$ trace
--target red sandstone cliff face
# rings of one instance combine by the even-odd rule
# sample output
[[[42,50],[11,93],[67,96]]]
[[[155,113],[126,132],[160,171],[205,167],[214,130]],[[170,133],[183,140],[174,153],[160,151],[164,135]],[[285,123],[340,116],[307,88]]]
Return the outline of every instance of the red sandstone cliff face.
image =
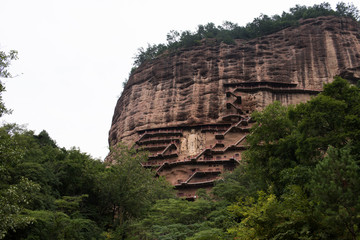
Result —
[[[335,75],[342,73],[347,74],[347,69],[360,67],[360,35],[359,26],[349,19],[332,17],[323,17],[315,19],[309,19],[302,21],[300,26],[288,28],[276,33],[261,38],[248,41],[238,39],[235,46],[223,44],[214,46],[210,43],[188,49],[179,50],[178,52],[163,56],[139,67],[130,78],[116,106],[109,136],[110,147],[121,141],[132,143],[136,141],[136,131],[152,128],[203,124],[223,122],[224,110],[226,106],[224,95],[224,84],[242,82],[279,82],[292,83],[301,88],[321,90],[324,83],[330,82]],[[249,111],[263,107],[274,100],[289,99],[281,100],[285,103],[291,103],[291,94],[284,96],[261,96],[256,106],[249,106]]]
[[[358,24],[350,19],[331,17],[303,20],[299,26],[288,28],[271,35],[249,41],[237,40],[235,45],[215,44],[210,40],[205,40],[201,46],[179,50],[175,53],[166,54],[142,65],[132,74],[116,106],[109,135],[109,145],[113,146],[122,141],[128,144],[149,151],[149,160],[144,166],[155,170],[158,175],[164,176],[178,191],[178,197],[196,198],[196,189],[201,188],[209,189],[222,172],[231,171],[242,158],[242,153],[246,148],[246,138],[252,123],[250,116],[254,110],[259,110],[276,100],[288,105],[306,101],[321,91],[324,84],[331,82],[336,74],[353,80],[360,79],[360,29]]]

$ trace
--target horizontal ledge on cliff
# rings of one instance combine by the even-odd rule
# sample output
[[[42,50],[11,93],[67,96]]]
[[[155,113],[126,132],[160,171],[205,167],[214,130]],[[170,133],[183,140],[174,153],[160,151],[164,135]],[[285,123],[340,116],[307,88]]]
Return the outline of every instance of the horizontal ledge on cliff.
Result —
[[[197,171],[188,178],[185,182],[187,185],[195,176],[200,175],[215,175],[217,176],[222,173],[221,172],[218,168],[217,170],[209,169],[210,170],[202,171]]]
[[[241,92],[250,92],[267,91],[277,93],[300,93],[317,94],[321,92],[321,90],[315,89],[297,88],[276,88],[265,86],[260,86],[258,87],[246,87],[236,88],[235,92],[236,91]]]
[[[136,144],[141,145],[145,145],[151,143],[165,143],[178,142],[181,140],[178,138],[161,138],[157,137],[159,138],[150,138],[144,139],[137,141],[136,140]]]
[[[226,163],[239,164],[239,160],[233,157],[225,159],[214,159],[198,160],[196,161],[195,159],[179,160],[172,162],[165,162],[158,168],[156,172],[158,173],[165,168],[170,168],[174,166],[181,165],[191,165],[196,164],[194,165],[209,164],[221,164]],[[145,164],[142,166],[151,166]]]
[[[234,93],[236,92],[247,92],[264,91],[294,93],[305,93],[316,94],[322,91],[318,89],[311,89],[298,87],[296,83],[275,82],[267,81],[262,81],[260,82],[247,82],[227,83],[223,83],[224,87],[236,88],[232,91],[226,91],[227,95],[231,94],[232,95],[238,97],[240,97]]]
[[[178,157],[178,153],[176,152],[177,153],[164,154],[158,153],[160,154],[152,155],[148,156],[149,161],[150,160],[157,159],[166,159],[171,158]]]
[[[215,180],[203,181],[205,182],[191,183],[183,183],[175,185],[175,189],[193,188],[203,187],[212,186],[214,185],[214,182],[218,179],[213,179]]]
[[[178,135],[182,136],[183,134],[183,130],[188,129],[198,129],[202,131],[220,130],[220,131],[226,128],[226,129],[231,125],[228,123],[217,123],[213,124],[211,123],[205,124],[207,123],[203,124],[191,125],[172,127],[156,128],[151,128],[143,130],[139,130],[136,132],[140,135],[138,140],[136,141],[139,141],[146,136],[163,135]]]
[[[238,87],[236,86],[243,87],[261,86],[265,86],[282,87],[286,86],[289,87],[296,87],[297,85],[297,83],[289,83],[281,82],[263,81],[255,81],[253,82],[246,82],[228,83],[223,83],[224,87]]]

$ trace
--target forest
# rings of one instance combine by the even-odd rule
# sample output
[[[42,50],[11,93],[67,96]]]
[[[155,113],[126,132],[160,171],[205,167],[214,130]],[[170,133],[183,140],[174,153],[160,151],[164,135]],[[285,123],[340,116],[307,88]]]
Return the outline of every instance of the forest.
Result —
[[[111,150],[115,164],[110,165],[92,157],[76,148],[66,149],[58,146],[45,130],[38,134],[16,124],[5,124],[0,127],[0,239],[44,240],[49,239],[63,240],[72,239],[209,240],[254,239],[360,239],[360,82],[353,84],[339,77],[335,77],[333,82],[324,86],[323,92],[307,102],[294,106],[283,106],[276,101],[261,112],[252,113],[252,117],[256,121],[247,138],[248,150],[244,153],[242,162],[233,172],[224,174],[223,179],[218,181],[210,193],[199,189],[197,201],[187,201],[176,197],[173,189],[163,178],[156,178],[152,171],[141,166],[147,159],[147,154],[121,145]],[[17,51],[0,52],[0,78],[11,78],[8,68],[12,61],[17,59]],[[11,114],[11,110],[7,109],[1,95],[6,89],[0,80],[0,119],[5,114]],[[343,5],[337,5],[344,7],[344,15],[356,12]],[[327,8],[324,3],[319,9]]]

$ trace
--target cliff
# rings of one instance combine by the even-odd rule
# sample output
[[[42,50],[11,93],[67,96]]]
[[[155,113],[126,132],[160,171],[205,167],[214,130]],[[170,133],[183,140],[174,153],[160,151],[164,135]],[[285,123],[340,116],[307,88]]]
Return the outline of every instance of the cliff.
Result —
[[[217,44],[211,40],[204,40],[201,45],[165,54],[140,66],[131,76],[116,106],[109,135],[109,145],[113,146],[122,141],[129,145],[133,144],[150,152],[149,162],[144,166],[157,169],[159,175],[163,175],[180,190],[179,196],[192,197],[196,188],[210,186],[220,172],[233,169],[237,162],[241,160],[241,153],[246,147],[246,135],[251,124],[250,113],[256,110],[260,110],[275,100],[280,101],[284,104],[295,104],[305,101],[322,90],[323,85],[332,81],[334,75],[340,75],[356,81],[360,76],[360,29],[358,23],[348,18],[330,17],[302,20],[299,26],[286,28],[276,33],[252,40],[236,40],[234,45]]]

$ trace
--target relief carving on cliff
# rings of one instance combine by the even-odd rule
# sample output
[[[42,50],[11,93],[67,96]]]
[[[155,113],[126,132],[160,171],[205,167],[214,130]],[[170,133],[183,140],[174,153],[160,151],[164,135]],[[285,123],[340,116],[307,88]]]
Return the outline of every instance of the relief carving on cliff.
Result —
[[[193,156],[199,153],[202,148],[203,150],[204,142],[204,136],[194,129],[190,129],[192,130],[189,132],[184,132],[184,136],[181,140],[181,154],[185,154],[188,156]]]

